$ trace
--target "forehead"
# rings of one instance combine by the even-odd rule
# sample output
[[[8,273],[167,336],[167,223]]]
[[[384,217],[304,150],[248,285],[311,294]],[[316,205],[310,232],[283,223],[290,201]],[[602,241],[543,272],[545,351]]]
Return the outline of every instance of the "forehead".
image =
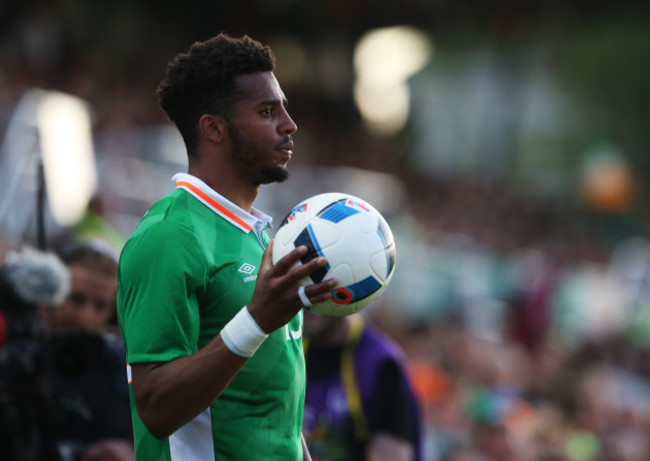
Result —
[[[79,287],[93,289],[89,287],[91,283],[98,284],[96,283],[111,284],[117,284],[117,277],[112,276],[96,268],[90,268],[80,264],[72,264],[67,267],[72,276],[71,279],[71,284],[78,288]]]
[[[241,99],[257,104],[266,101],[283,101],[285,97],[275,76],[272,72],[259,72],[257,73],[240,75],[234,78],[238,89],[241,94]]]

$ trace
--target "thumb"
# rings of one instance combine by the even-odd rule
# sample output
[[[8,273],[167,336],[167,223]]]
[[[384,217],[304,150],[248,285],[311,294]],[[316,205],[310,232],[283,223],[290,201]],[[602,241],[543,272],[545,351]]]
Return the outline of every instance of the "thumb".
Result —
[[[273,263],[272,256],[273,244],[274,240],[272,238],[268,244],[263,254],[260,267],[260,272],[267,271],[271,267]]]

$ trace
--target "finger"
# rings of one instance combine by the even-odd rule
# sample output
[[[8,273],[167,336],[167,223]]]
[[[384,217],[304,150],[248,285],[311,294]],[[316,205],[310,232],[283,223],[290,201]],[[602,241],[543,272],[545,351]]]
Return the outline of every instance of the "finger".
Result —
[[[288,277],[289,281],[297,282],[302,279],[308,276],[314,272],[320,270],[327,265],[327,259],[323,257],[318,257],[307,262],[295,267],[289,272]]]
[[[332,297],[331,290],[337,285],[337,281],[335,278],[331,278],[319,283],[305,286],[304,290],[304,294],[308,299],[311,304],[314,304],[328,300]],[[307,304],[303,302],[303,305]]]
[[[309,298],[309,297],[306,293],[306,286],[302,285],[298,287],[298,296],[303,306],[304,307],[308,307],[312,305],[312,303]]]
[[[279,272],[288,272],[291,267],[293,266],[307,253],[308,249],[306,245],[300,245],[287,254],[275,263],[274,267],[275,266]]]
[[[262,256],[262,259],[260,267],[260,272],[268,270],[272,265],[272,260],[273,242],[275,242],[271,239],[268,244]]]

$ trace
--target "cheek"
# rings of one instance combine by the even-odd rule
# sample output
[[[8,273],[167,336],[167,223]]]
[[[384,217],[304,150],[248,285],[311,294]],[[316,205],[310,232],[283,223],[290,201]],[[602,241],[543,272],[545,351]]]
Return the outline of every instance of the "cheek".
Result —
[[[239,132],[241,142],[250,147],[263,148],[269,149],[267,148],[274,146],[277,141],[277,135],[274,126],[270,122],[264,123],[250,124],[246,129]]]
[[[104,323],[110,320],[112,315],[113,311],[110,307],[111,306],[106,306],[106,308],[105,308],[98,313],[98,314]]]
[[[74,317],[75,313],[78,309],[75,306],[68,302],[64,302],[52,310],[51,313],[52,318],[59,320],[69,319]]]

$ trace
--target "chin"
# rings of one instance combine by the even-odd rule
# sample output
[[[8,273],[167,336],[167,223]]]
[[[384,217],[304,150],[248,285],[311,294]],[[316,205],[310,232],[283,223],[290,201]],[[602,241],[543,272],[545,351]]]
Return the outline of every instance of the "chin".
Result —
[[[267,184],[277,182],[283,182],[288,178],[289,174],[288,169],[284,166],[275,166],[277,167],[266,168],[260,171],[258,182],[260,184]]]

